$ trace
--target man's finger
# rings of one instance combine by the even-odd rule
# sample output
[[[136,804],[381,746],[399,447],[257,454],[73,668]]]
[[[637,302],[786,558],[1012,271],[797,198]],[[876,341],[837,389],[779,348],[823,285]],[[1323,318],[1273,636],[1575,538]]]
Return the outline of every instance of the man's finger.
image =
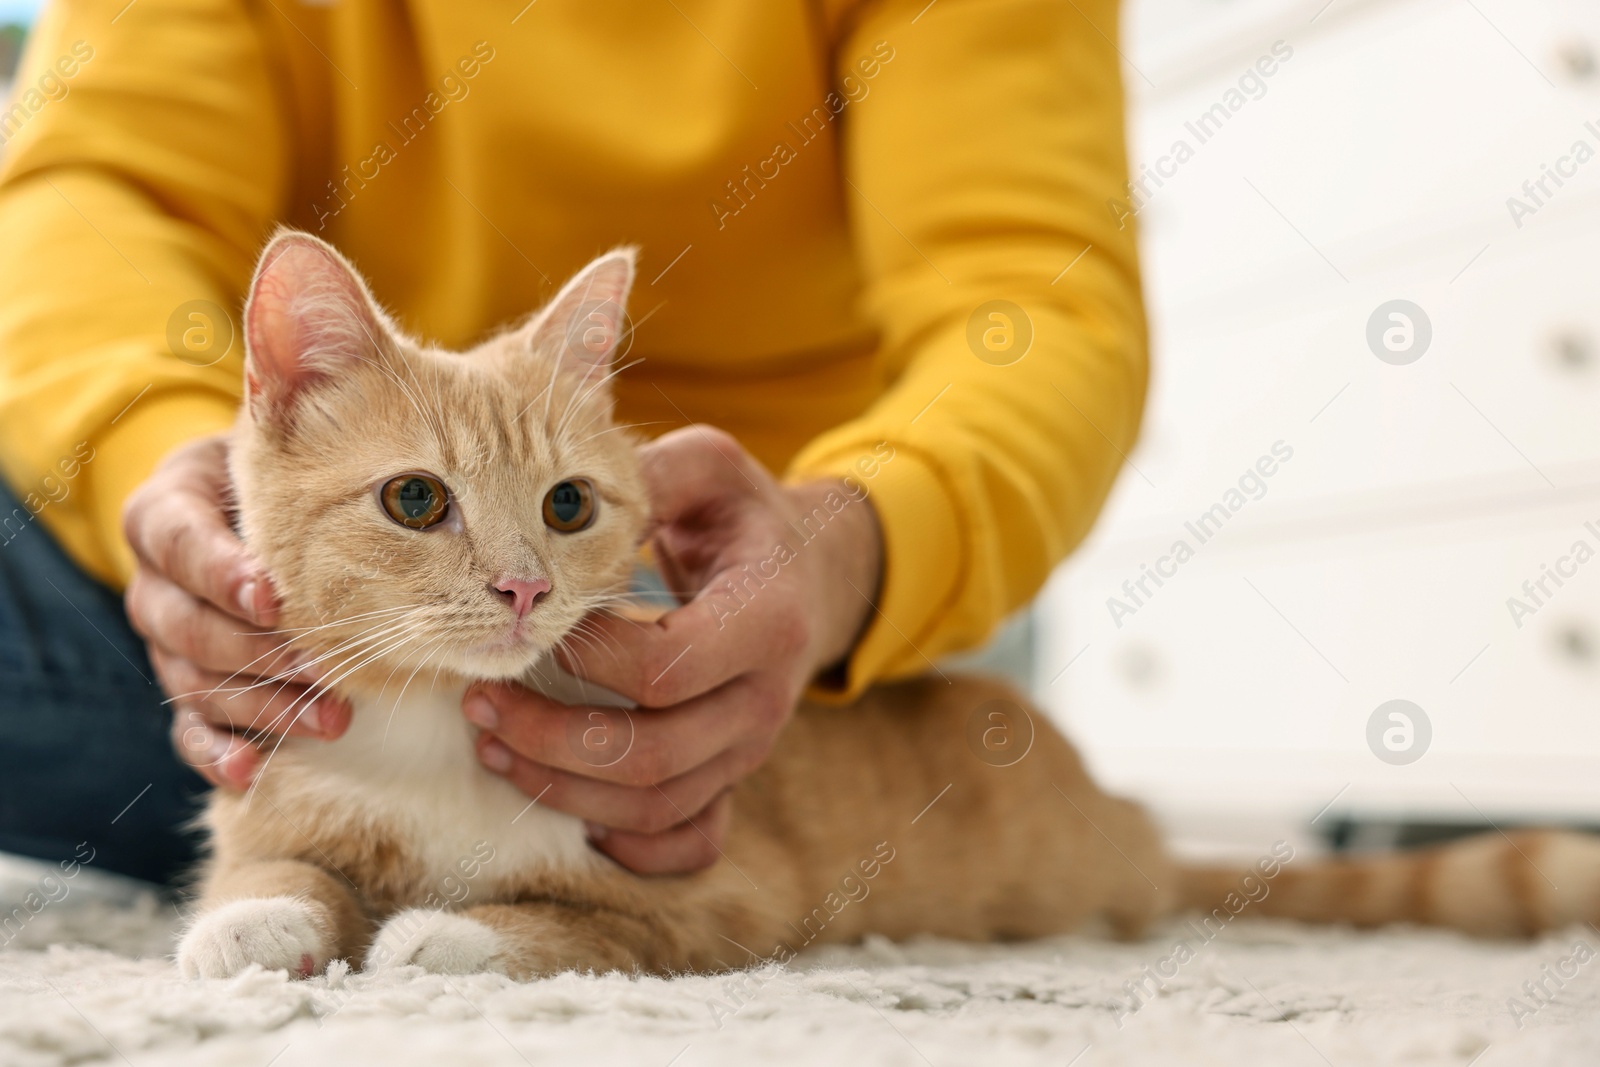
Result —
[[[742,497],[760,494],[773,484],[770,475],[753,462],[734,437],[717,427],[691,425],[664,434],[639,449],[639,462],[650,496],[652,518],[661,523],[673,523],[729,496]]]
[[[613,830],[593,842],[594,846],[631,871],[641,875],[686,873],[710,867],[724,857],[720,848],[729,822],[730,802],[726,793],[708,807],[681,825],[662,833],[645,835]]]
[[[168,577],[172,582],[229,615],[261,625],[271,625],[276,613],[275,599],[265,574],[227,523],[219,503],[186,488],[175,488],[158,496],[143,495],[131,504],[124,518],[124,530],[132,550],[144,566]]]
[[[254,776],[260,756],[254,745],[239,735],[212,725],[195,710],[180,708],[173,716],[172,733],[173,745],[180,758],[213,785],[225,789],[242,790],[248,787]]]
[[[228,673],[245,670],[264,675],[287,671],[289,662],[286,637],[252,631],[248,623],[197,598],[160,575],[141,567],[134,575],[125,598],[128,615],[135,629],[151,644],[157,645],[206,669]]]
[[[751,767],[752,757],[744,751],[729,751],[682,776],[657,786],[635,787],[600,781],[521,758],[486,733],[477,739],[479,758],[487,767],[503,775],[529,797],[544,806],[581,818],[595,831],[624,831],[644,835],[665,831],[682,823],[686,813],[701,810]]]
[[[588,618],[591,651],[563,646],[558,659],[569,671],[651,708],[667,707],[707,692],[740,675],[771,664],[788,662],[804,652],[809,642],[806,613],[792,610],[790,591],[743,568],[717,574],[693,600],[648,624],[599,614]]]
[[[149,655],[164,690],[171,694],[175,701],[195,710],[213,725],[230,729],[331,739],[341,736],[348,726],[352,711],[346,702],[330,694],[316,696],[308,687],[249,675],[230,676],[206,670],[184,659],[152,646]]]
[[[735,680],[697,699],[663,709],[622,709],[563,705],[518,686],[501,684],[481,686],[466,698],[464,711],[468,719],[496,736],[523,758],[590,778],[632,786],[652,786],[678,777],[755,734],[764,733],[785,713],[770,688],[754,677]]]

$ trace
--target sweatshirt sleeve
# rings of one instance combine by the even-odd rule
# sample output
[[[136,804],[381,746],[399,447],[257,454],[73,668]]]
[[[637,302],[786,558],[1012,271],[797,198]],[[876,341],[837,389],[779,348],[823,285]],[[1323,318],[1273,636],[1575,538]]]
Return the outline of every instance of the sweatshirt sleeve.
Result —
[[[237,328],[240,295],[248,281],[254,251],[280,208],[288,178],[287,118],[263,27],[241,0],[53,0],[31,38],[10,99],[0,113],[0,373],[0,470],[22,503],[22,512],[0,518],[8,539],[23,522],[42,521],[76,560],[102,581],[120,585],[131,573],[132,559],[119,530],[121,504],[170,448],[230,425],[241,393],[243,343]]]
[[[850,476],[864,484],[878,511],[885,539],[885,566],[874,615],[843,671],[818,696],[851,696],[876,679],[925,670],[940,654],[977,645],[1004,617],[1034,596],[1052,569],[1088,532],[1138,431],[1147,377],[1146,333],[1132,226],[1110,207],[1127,197],[1116,0],[942,0],[874,3],[857,18],[837,49],[836,77],[863,80],[859,63],[892,48],[892,57],[845,113],[844,180],[858,256],[866,277],[865,308],[881,331],[880,369],[891,385],[864,415],[811,441],[791,465],[790,479]]]

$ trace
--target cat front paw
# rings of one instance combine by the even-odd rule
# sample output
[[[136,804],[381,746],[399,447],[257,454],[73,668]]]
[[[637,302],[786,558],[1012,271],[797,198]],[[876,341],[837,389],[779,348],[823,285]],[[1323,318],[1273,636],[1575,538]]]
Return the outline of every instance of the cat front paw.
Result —
[[[466,974],[504,970],[500,935],[488,925],[467,916],[446,911],[425,909],[407,909],[396,914],[383,925],[367,955],[365,966],[366,970],[379,970],[417,964],[433,974]]]
[[[254,963],[270,970],[285,970],[304,978],[327,963],[327,947],[323,927],[310,904],[292,896],[234,900],[199,915],[183,936],[178,946],[177,960],[181,973],[190,978],[228,978]]]

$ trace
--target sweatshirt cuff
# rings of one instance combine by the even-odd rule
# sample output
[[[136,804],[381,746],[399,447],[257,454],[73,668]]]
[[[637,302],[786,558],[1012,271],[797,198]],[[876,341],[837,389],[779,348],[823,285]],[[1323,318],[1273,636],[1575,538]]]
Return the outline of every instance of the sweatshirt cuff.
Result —
[[[970,550],[962,531],[950,484],[932,458],[905,443],[877,441],[816,457],[802,455],[786,477],[791,482],[837,477],[864,486],[877,514],[883,537],[883,571],[874,607],[866,627],[844,664],[815,680],[806,695],[817,701],[833,704],[849,702],[876,680],[932,670],[938,625],[952,611],[969,569]]]
[[[61,531],[67,550],[99,580],[117,588],[124,588],[134,569],[134,557],[123,535],[121,515],[124,502],[172,449],[197,438],[230,429],[235,420],[237,405],[231,398],[207,391],[187,390],[143,396],[89,442],[94,448],[93,460],[87,465],[90,517],[85,535],[94,543],[75,547],[67,531]]]

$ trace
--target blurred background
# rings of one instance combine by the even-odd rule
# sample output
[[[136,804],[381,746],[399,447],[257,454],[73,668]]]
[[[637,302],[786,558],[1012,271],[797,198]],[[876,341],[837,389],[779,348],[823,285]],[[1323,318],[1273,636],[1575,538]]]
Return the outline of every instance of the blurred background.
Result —
[[[1600,549],[1600,268],[1600,12],[1593,3],[1530,0],[1134,0],[1123,15],[1131,142],[1155,368],[1144,434],[1092,539],[1058,574],[1037,609],[1036,689],[1107,783],[1149,801],[1190,849],[1332,835],[1373,844],[1451,824],[1600,821],[1600,563],[1586,560]],[[1265,456],[1274,474],[1239,482]]]
[[[1145,432],[1097,529],[1009,638],[1012,664],[1031,661],[1034,689],[1107,784],[1150,802],[1186,851],[1258,850],[1264,842],[1383,844],[1459,826],[1550,821],[1600,826],[1600,560],[1600,441],[1595,415],[1600,392],[1600,10],[1576,0],[1134,0],[1124,8],[1123,43],[1134,181],[1126,200],[1106,207],[1141,228],[1155,367]],[[0,0],[0,84],[7,80],[37,0]]]
[[[43,0],[0,0],[0,87],[8,88],[17,63],[26,28],[30,24]]]

